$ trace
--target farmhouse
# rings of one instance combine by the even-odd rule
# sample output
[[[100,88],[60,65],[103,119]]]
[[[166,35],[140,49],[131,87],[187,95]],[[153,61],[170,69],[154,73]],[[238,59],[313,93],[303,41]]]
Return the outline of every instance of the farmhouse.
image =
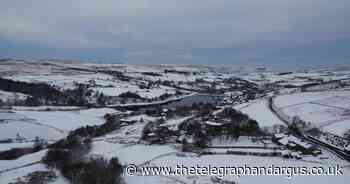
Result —
[[[272,140],[278,144],[282,145],[286,147],[291,150],[300,151],[305,154],[314,154],[317,149],[312,145],[307,143],[292,135],[279,134],[275,134]]]

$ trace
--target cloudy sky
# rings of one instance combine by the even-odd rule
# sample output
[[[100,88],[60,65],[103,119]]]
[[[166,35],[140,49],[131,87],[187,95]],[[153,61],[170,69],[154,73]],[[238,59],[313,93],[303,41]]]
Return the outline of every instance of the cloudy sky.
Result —
[[[277,64],[294,63],[324,64],[331,63],[350,63],[350,0],[193,0],[59,0],[55,1],[39,0],[0,0],[0,57],[33,58],[51,58],[93,60],[108,62],[143,63],[187,63],[216,64],[261,63]]]

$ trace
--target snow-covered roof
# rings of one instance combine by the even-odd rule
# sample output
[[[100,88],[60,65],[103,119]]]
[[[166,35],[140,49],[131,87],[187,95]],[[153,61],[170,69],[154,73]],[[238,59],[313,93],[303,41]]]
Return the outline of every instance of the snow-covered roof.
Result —
[[[344,148],[346,151],[350,151],[350,144],[348,145]]]
[[[223,124],[220,123],[209,121],[204,122],[208,125],[215,126],[220,126]]]
[[[306,149],[310,148],[313,146],[309,144],[301,141],[301,140],[294,136],[291,135],[289,136],[284,137],[277,141],[283,145],[286,145],[293,146],[293,147],[297,145],[301,146]]]
[[[288,150],[282,150],[281,153],[283,155],[290,155],[290,151]]]
[[[277,139],[282,138],[286,136],[285,134],[277,133],[279,134],[274,134],[274,135]]]

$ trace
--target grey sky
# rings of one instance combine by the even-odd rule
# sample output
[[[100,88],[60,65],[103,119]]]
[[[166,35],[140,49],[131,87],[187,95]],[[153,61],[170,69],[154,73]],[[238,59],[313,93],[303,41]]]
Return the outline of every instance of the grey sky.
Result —
[[[282,62],[343,63],[349,62],[350,54],[350,25],[347,20],[350,16],[350,0],[206,0],[79,0],[61,0],[57,1],[37,0],[1,0],[0,5],[0,57],[62,58],[88,59],[95,60],[140,63],[219,63],[230,64],[247,62],[278,63]]]

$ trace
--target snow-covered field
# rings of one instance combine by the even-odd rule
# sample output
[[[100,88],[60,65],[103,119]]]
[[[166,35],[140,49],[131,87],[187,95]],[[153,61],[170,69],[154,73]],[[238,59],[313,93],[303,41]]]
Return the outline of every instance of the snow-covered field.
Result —
[[[42,159],[46,154],[47,150],[44,150],[31,154],[23,156],[15,160],[0,160],[0,171],[4,171],[10,169],[19,167],[35,163],[41,161]]]
[[[40,163],[36,164],[21,168],[11,171],[10,171],[3,173],[0,174],[0,183],[4,183],[5,184],[13,182],[16,182],[18,178],[22,177],[28,174],[33,172],[34,171],[45,171],[49,170],[47,169],[45,164],[41,164]]]
[[[88,74],[73,74],[69,75],[57,74],[44,74],[46,75],[41,74],[35,75],[36,74],[24,75],[14,75],[6,77],[6,78],[11,79],[17,81],[27,82],[38,83],[46,83],[52,85],[57,86],[64,89],[69,89],[74,87],[74,82],[88,84],[90,80],[94,79],[96,83],[96,84],[103,85],[109,85],[114,83],[112,82],[108,82],[113,80],[113,77],[109,75],[103,74],[96,74],[90,73]]]
[[[161,155],[173,153],[176,151],[174,148],[168,145],[146,145],[138,144],[132,145],[126,144],[112,143],[104,141],[97,141],[93,143],[91,152],[88,154],[91,156],[101,156],[109,159],[113,157],[117,157],[122,164],[133,164],[137,165],[142,164],[157,157]]]
[[[303,121],[310,122],[314,126],[321,128],[326,131],[341,136],[350,128],[350,122],[349,124],[350,116],[350,91],[343,91],[338,90],[338,91],[313,92],[303,93],[294,93],[296,94],[278,96],[275,100],[275,104],[285,113],[291,117],[296,116],[300,117]]]
[[[37,136],[44,139],[51,140],[57,140],[62,138],[66,136],[69,131],[73,130],[82,126],[91,125],[100,125],[105,123],[103,116],[108,113],[114,113],[118,111],[108,108],[100,108],[98,109],[87,109],[83,110],[63,111],[24,111],[26,110],[15,111],[15,113],[5,113],[7,112],[0,113],[0,132],[0,139],[16,138],[17,134],[29,140],[33,140]]]
[[[281,95],[276,97],[275,102],[276,106],[280,108],[287,107],[285,106],[290,106],[298,104],[316,101],[323,100],[334,97],[339,96],[346,97],[350,97],[350,91],[327,91],[323,92],[311,92],[297,93],[285,95]]]
[[[9,150],[13,148],[21,148],[32,147],[33,145],[33,143],[31,142],[26,142],[22,143],[1,143],[0,146],[0,152],[3,151]]]
[[[15,120],[14,121],[10,121],[5,123],[1,123],[0,126],[1,135],[0,133],[0,139],[15,139],[17,135],[18,135],[28,140],[33,140],[38,136],[41,138],[48,140],[57,140],[66,136],[67,134],[65,133],[50,127],[37,124],[37,122],[32,120],[23,120],[19,121]]]
[[[271,111],[268,107],[267,101],[266,99],[262,99],[254,102],[248,103],[250,104],[239,105],[235,107],[238,111],[239,110],[244,113],[249,115],[252,119],[255,119],[258,123],[260,127],[270,127],[274,125],[284,125],[284,123],[274,114]]]
[[[108,113],[114,113],[118,111],[108,108],[101,108],[99,109],[91,109],[72,111],[16,111],[17,114],[23,115],[31,119],[35,119],[38,122],[42,124],[52,126],[65,131],[69,131],[73,130],[82,126],[91,125],[100,125],[106,122],[103,118],[103,116]]]
[[[310,103],[304,103],[306,104],[302,104],[291,106],[289,106],[281,109],[285,112],[285,113],[292,117],[294,116],[298,116],[305,121],[314,123],[315,124],[321,126],[325,123],[323,122],[330,122],[328,121],[339,119],[347,116],[344,112],[344,110],[316,104]]]
[[[0,90],[0,100],[2,100],[4,102],[8,101],[21,100],[25,100],[28,96],[28,95],[21,93],[16,93],[4,91]]]
[[[350,128],[350,119],[342,121],[340,121],[333,123],[327,126],[323,126],[322,129],[333,134],[343,136]]]
[[[39,163],[45,155],[47,151],[46,150],[42,150],[42,151],[21,157],[15,160],[7,161],[0,160],[0,182],[1,184],[5,184],[18,181],[18,179],[21,179],[28,174],[29,174],[35,171],[49,171],[49,170],[45,164],[41,163]],[[57,179],[54,181],[49,184],[69,184],[69,180],[68,182],[57,170],[55,170],[56,176],[57,174]]]

